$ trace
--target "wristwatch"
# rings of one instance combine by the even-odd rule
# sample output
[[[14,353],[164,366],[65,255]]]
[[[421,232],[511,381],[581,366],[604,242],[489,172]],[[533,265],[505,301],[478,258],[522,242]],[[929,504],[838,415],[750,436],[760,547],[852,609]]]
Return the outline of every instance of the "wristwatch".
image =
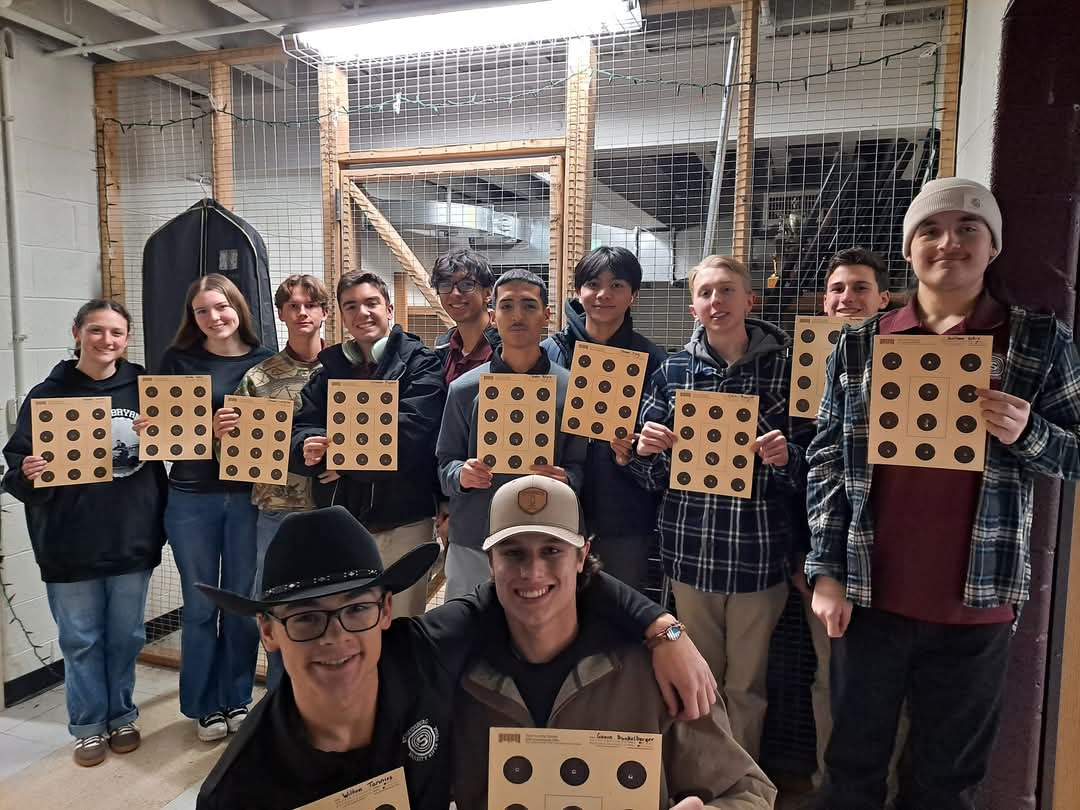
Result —
[[[657,646],[665,642],[674,642],[681,638],[685,632],[685,625],[679,621],[675,621],[662,631],[654,636],[645,641],[645,646],[649,649],[653,649]]]

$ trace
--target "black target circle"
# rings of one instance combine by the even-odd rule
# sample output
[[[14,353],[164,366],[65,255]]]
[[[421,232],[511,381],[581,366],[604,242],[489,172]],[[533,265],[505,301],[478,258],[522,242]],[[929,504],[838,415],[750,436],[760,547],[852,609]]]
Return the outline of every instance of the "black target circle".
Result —
[[[816,337],[816,333],[811,329],[805,329],[801,334],[801,339],[803,343],[808,344],[813,343]]]
[[[579,365],[583,368],[588,368],[591,364],[591,357],[583,353],[578,360]]]
[[[99,466],[95,468],[93,473],[95,477],[100,479],[105,478],[108,474],[108,470],[104,467]]]
[[[630,398],[635,397],[637,393],[635,386],[631,385],[625,385],[622,390],[623,397]]]
[[[366,404],[370,401],[370,397],[369,393],[365,391],[357,392],[357,402],[360,404]]]
[[[813,364],[814,358],[812,354],[808,352],[800,353],[799,362],[803,367],[807,367]]]
[[[602,423],[598,422],[594,422],[591,426],[591,432],[595,435],[599,435],[603,433],[604,427]]]
[[[145,453],[149,456],[155,456],[158,451],[158,447],[154,444],[148,444],[145,448]]]
[[[393,437],[389,434],[384,433],[380,435],[379,443],[385,446],[389,446],[393,441]]]
[[[933,371],[939,368],[941,364],[941,359],[939,355],[933,352],[926,352],[920,359],[920,364],[922,368],[928,371]]]
[[[393,395],[389,392],[384,392],[380,397],[380,402],[385,405],[390,404],[393,400]]]
[[[512,455],[508,460],[508,465],[513,469],[517,469],[521,467],[523,463],[521,457],[516,455]]]
[[[629,434],[627,428],[620,426],[615,429],[614,434],[617,439],[625,439]]]
[[[746,422],[750,420],[752,415],[749,409],[742,408],[737,411],[736,416],[737,420],[741,422]]]
[[[362,467],[368,465],[369,459],[366,453],[359,453],[356,457],[356,461],[357,465]]]
[[[510,414],[510,418],[511,422],[516,423],[520,423],[524,420],[524,415],[523,411],[515,409]]]
[[[617,769],[616,773],[617,781],[625,788],[633,790],[639,788],[645,784],[647,779],[647,774],[644,766],[638,762],[630,760],[622,763]]]
[[[972,433],[977,429],[978,423],[976,419],[969,415],[962,415],[956,421],[956,426],[959,431],[963,433]]]
[[[741,446],[744,446],[748,444],[750,440],[750,438],[748,434],[744,432],[737,432],[734,438],[735,443]]]
[[[183,447],[179,444],[174,444],[170,446],[170,454],[173,456],[180,456],[183,452]]]
[[[963,402],[969,404],[975,402],[978,397],[976,387],[972,385],[963,385],[958,390],[958,398]]]
[[[936,452],[934,446],[928,443],[921,443],[916,446],[915,454],[917,458],[923,461],[928,461],[934,458]]]
[[[891,459],[897,454],[897,446],[892,442],[886,441],[879,444],[878,449],[880,456],[886,459]]]
[[[549,442],[549,438],[546,434],[540,433],[542,434],[537,434],[534,438],[534,443],[539,447],[546,447]]]
[[[275,432],[274,437],[275,441],[281,442],[286,440],[286,435],[285,431],[279,430]]]
[[[174,398],[174,399],[182,397],[182,389],[178,386],[171,386],[169,393],[170,397]]]
[[[229,476],[236,476],[238,473],[238,468],[234,465],[226,465],[226,474]]]
[[[493,445],[498,441],[498,437],[496,433],[489,431],[484,434],[484,443],[487,445]]]
[[[77,480],[81,478],[81,471],[78,469],[70,469],[67,474],[70,480]]]
[[[893,382],[888,382],[881,386],[880,390],[882,397],[888,400],[894,400],[898,398],[900,394],[900,389],[899,385]]]
[[[509,435],[508,439],[509,443],[513,446],[520,446],[523,442],[523,437],[521,433],[514,432]]]
[[[504,763],[503,770],[503,774],[507,781],[513,784],[523,784],[531,778],[533,771],[532,763],[526,757],[520,756],[512,756]]]
[[[260,421],[265,418],[265,411],[261,408],[256,408],[253,412],[253,418]]]
[[[805,399],[798,399],[796,402],[796,409],[801,413],[805,413],[810,410],[811,405],[809,401]]]
[[[680,431],[680,435],[684,440],[688,440],[694,437],[695,433],[692,427],[688,426],[684,426]]]
[[[51,431],[47,431],[42,431],[39,435],[40,441],[47,443],[53,441],[54,435]]]
[[[338,467],[342,466],[345,462],[345,458],[343,454],[339,453],[335,453],[333,456],[333,460],[334,464]]]
[[[710,406],[709,415],[711,419],[717,420],[723,418],[724,412],[722,407],[718,405]]]
[[[78,461],[81,457],[81,453],[76,449],[72,449],[67,452],[67,457],[69,461]]]
[[[198,405],[193,409],[193,413],[198,417],[202,417],[206,415],[207,411],[206,407],[202,405]],[[156,407],[154,410],[156,411]]]
[[[193,390],[193,395],[198,398],[204,397],[206,395],[206,391],[205,387],[201,386],[196,386]]]
[[[602,364],[603,371],[610,373],[614,371],[616,366],[614,361],[611,359],[605,359]]]
[[[511,398],[516,401],[520,401],[524,398],[525,394],[524,390],[519,386],[515,386],[511,391]]]
[[[576,417],[569,417],[567,420],[567,426],[569,429],[576,430],[580,428],[580,420]]]
[[[737,469],[742,469],[746,467],[748,463],[746,456],[736,456],[732,458],[732,465]]]
[[[839,338],[840,334],[840,330],[834,330],[829,333],[827,340],[831,344],[836,344]]]
[[[641,372],[640,365],[639,367],[636,363],[632,363],[627,366],[626,372],[628,376],[635,377]]]
[[[935,430],[937,427],[938,422],[937,417],[929,413],[923,413],[918,416],[916,420],[916,425],[920,430],[929,432]]]
[[[47,470],[42,473],[41,478],[45,483],[51,483],[55,478],[55,474],[52,470]]]
[[[537,400],[544,402],[548,401],[550,397],[550,391],[545,388],[541,388],[537,390],[536,395]]]
[[[606,394],[611,392],[612,386],[611,382],[607,380],[601,380],[598,385],[598,389],[600,393]]]
[[[149,386],[145,389],[145,393],[148,398],[155,398],[158,394],[158,389],[154,386]]]
[[[731,489],[736,492],[742,492],[745,488],[746,484],[744,480],[740,478],[734,478],[731,482]]]
[[[954,457],[957,462],[964,464],[970,464],[975,459],[975,452],[973,448],[965,445],[961,445],[956,448],[954,452]]]
[[[183,415],[183,410],[181,406],[175,405],[170,408],[170,413],[173,417],[178,418]]]
[[[285,411],[277,411],[275,418],[279,423],[283,423],[287,421],[290,415]]]
[[[68,421],[74,421],[78,420],[79,416],[79,412],[75,409],[69,409],[65,414]]]
[[[971,353],[963,355],[960,361],[961,369],[966,372],[974,372],[980,368],[982,362],[980,357],[977,354]]]
[[[67,431],[66,436],[69,441],[78,441],[80,437],[79,431],[75,429]]]
[[[170,427],[170,431],[171,435],[176,436],[181,436],[183,433],[183,426],[177,424]],[[235,427],[234,430],[238,430]]]
[[[571,408],[578,410],[582,409],[584,405],[584,400],[580,397],[576,396],[571,399]]]
[[[707,440],[712,443],[716,443],[720,441],[722,437],[721,431],[717,429],[710,429],[707,433]]]
[[[393,415],[389,413],[384,413],[380,415],[380,423],[384,425],[388,425],[392,423],[393,419]]]
[[[393,461],[391,454],[380,454],[380,465],[386,467],[391,466]]]
[[[231,457],[235,457],[239,455],[240,451],[238,446],[234,445],[230,445],[226,451],[227,455]]]
[[[105,413],[104,409],[98,408],[93,410],[92,415],[93,419],[97,420],[101,420],[105,418]]]
[[[260,471],[259,467],[255,466],[250,466],[248,473],[250,477],[255,478],[260,477]]]
[[[280,461],[284,460],[285,456],[284,451],[280,449],[275,449],[272,453],[272,458],[276,461]]]
[[[587,764],[583,759],[576,757],[571,757],[564,761],[560,767],[559,773],[563,781],[570,786],[577,787],[585,783],[589,777],[589,769]]]
[[[939,395],[939,390],[938,386],[932,383],[924,383],[919,388],[918,393],[921,400],[929,402],[936,400]]]
[[[633,413],[631,408],[628,406],[620,406],[618,413],[621,418],[626,419],[631,418]]]
[[[800,376],[797,380],[797,384],[798,388],[802,390],[806,390],[810,388],[813,384],[811,378],[806,376]]]
[[[108,455],[108,451],[103,447],[98,447],[93,450],[93,454],[94,458],[99,460],[103,459]]]
[[[39,420],[44,423],[50,422],[52,419],[52,413],[47,410],[42,410],[39,415]]]
[[[358,412],[356,416],[356,420],[358,424],[362,425],[366,425],[370,420],[370,415],[366,412]]]
[[[708,452],[705,457],[705,461],[707,465],[714,466],[720,463],[720,457],[718,453],[714,452]]]
[[[685,403],[682,407],[681,411],[683,416],[688,417],[693,417],[696,413],[696,407],[691,403]]]
[[[689,485],[691,481],[691,477],[689,473],[685,472],[680,472],[677,476],[678,483],[684,486]]]
[[[595,402],[594,408],[597,413],[602,414],[606,413],[608,408],[607,403],[601,401]]]
[[[897,370],[902,364],[902,356],[896,352],[887,352],[882,359],[882,366],[888,370]]]
[[[279,469],[275,469],[271,471],[271,478],[274,480],[280,480],[283,476],[283,472]]]
[[[202,424],[197,424],[194,428],[194,433],[198,436],[202,436],[207,433],[207,429],[206,425]]]
[[[198,456],[202,456],[207,450],[206,446],[200,443],[195,445],[193,449],[194,453]]]
[[[250,456],[255,459],[258,459],[262,457],[262,449],[257,447],[250,448]]]
[[[680,450],[678,456],[680,461],[684,463],[689,463],[693,458],[693,454],[691,450],[685,448]]]
[[[344,424],[346,417],[344,413],[339,411],[339,412],[334,413],[332,421],[336,424]]]
[[[159,416],[159,409],[155,406],[147,406],[146,413],[147,417],[152,418]]]
[[[899,424],[899,416],[893,412],[886,411],[881,414],[879,418],[879,423],[882,428],[889,429],[895,429]]]

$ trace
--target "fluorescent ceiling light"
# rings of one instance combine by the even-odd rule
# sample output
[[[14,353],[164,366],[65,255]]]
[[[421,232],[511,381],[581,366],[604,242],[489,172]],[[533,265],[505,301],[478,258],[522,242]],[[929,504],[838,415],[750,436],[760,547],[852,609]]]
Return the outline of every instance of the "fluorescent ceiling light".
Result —
[[[295,35],[301,46],[318,52],[320,59],[329,62],[377,59],[391,56],[492,46],[580,36],[624,33],[639,30],[642,22],[637,0],[543,0],[539,2],[528,2],[399,18],[343,27],[315,30]]]

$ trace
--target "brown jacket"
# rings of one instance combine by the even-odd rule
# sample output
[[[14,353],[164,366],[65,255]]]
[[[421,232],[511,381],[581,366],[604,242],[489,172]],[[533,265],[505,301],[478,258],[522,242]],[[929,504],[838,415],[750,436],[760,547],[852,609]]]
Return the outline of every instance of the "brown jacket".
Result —
[[[725,708],[719,701],[710,714],[691,723],[671,719],[654,677],[649,654],[635,645],[584,657],[569,674],[554,703],[547,727],[663,734],[663,773],[661,784],[661,810],[686,797],[697,796],[708,806],[728,810],[767,810],[773,807],[777,791],[765,774],[733,738]],[[496,671],[489,662],[476,658],[463,677],[456,701],[453,744],[454,798],[459,810],[486,810],[489,728],[494,727],[533,727],[532,719],[512,678]]]

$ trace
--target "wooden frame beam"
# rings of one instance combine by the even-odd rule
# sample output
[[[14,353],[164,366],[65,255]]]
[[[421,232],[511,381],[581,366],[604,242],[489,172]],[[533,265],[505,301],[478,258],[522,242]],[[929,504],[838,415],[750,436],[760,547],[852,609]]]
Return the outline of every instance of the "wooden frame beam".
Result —
[[[329,290],[334,291],[344,267],[342,222],[348,213],[344,209],[338,160],[341,153],[349,149],[348,85],[346,72],[339,67],[325,66],[318,69],[319,110],[326,115],[319,120],[321,183],[323,214],[323,250],[324,280]],[[337,308],[332,306],[327,318],[326,335],[334,342],[339,342],[344,337]]]
[[[226,63],[210,63],[210,91],[213,110],[211,117],[211,129],[213,196],[221,205],[231,209],[234,205],[233,119],[226,111],[232,109],[232,67]]]
[[[343,169],[369,164],[415,163],[475,158],[491,159],[521,157],[536,155],[562,154],[566,146],[566,140],[562,138],[544,138],[432,147],[380,149],[348,152],[339,156]]]
[[[943,64],[941,81],[943,87],[941,129],[939,152],[938,177],[949,177],[955,175],[959,105],[960,79],[962,60],[963,36],[965,9],[965,0],[948,0],[943,29]]]
[[[700,9],[707,9],[732,6],[738,4],[739,0],[641,0],[641,12],[643,17],[654,16],[661,14],[679,12],[688,12]]]
[[[101,285],[103,296],[126,303],[122,223],[117,213],[120,187],[118,144],[119,127],[115,120],[117,113],[117,81],[109,75],[95,74],[94,81],[96,129],[97,188]]]
[[[549,233],[549,287],[558,290],[566,283],[560,281],[560,269],[563,261],[565,192],[565,158],[555,157],[551,160],[549,195],[550,216]],[[556,306],[561,313],[563,309],[561,299]]]
[[[161,73],[178,73],[208,70],[211,64],[237,65],[284,61],[290,58],[280,44],[258,47],[200,52],[184,56],[161,59],[99,64],[94,66],[95,74],[107,74],[118,78],[132,78],[149,76]]]
[[[479,173],[495,173],[509,171],[520,173],[551,170],[552,161],[558,156],[543,156],[534,158],[513,158],[486,160],[478,160],[411,166],[407,165],[387,167],[342,170],[342,176],[360,181],[404,177],[430,177],[450,173],[474,172]]]
[[[597,61],[596,48],[588,37],[569,40],[567,49],[566,128],[566,158],[563,197],[564,214],[563,219],[562,259],[556,273],[557,281],[550,286],[560,292],[555,297],[554,326],[561,329],[563,297],[573,294],[570,269],[591,246],[592,220],[592,164],[595,135],[596,101],[597,91],[595,77]]]
[[[744,263],[749,260],[753,175],[754,141],[754,121],[756,109],[756,88],[754,84],[758,57],[759,6],[756,0],[739,0],[740,16],[740,46],[738,72],[738,131],[737,140],[732,255]]]
[[[435,309],[445,324],[449,326],[453,326],[453,321],[443,310],[437,294],[430,285],[427,272],[400,234],[369,197],[351,180],[347,180],[352,187],[350,191],[352,200],[366,216],[380,238],[387,246],[397,260],[403,271],[411,277],[418,290],[430,306]],[[397,283],[395,277],[395,297]]]

